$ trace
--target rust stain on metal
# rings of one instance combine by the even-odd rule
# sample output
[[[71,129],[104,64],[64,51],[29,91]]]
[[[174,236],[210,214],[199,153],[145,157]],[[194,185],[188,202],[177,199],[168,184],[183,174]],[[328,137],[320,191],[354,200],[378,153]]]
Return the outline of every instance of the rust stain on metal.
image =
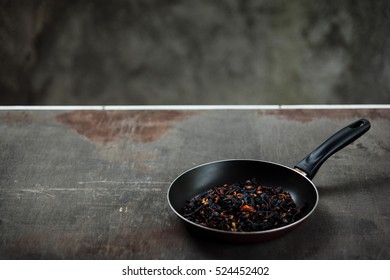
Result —
[[[297,121],[302,122],[309,122],[315,119],[323,118],[334,119],[361,118],[374,119],[390,119],[390,110],[380,109],[359,109],[355,110],[341,109],[330,109],[332,110],[324,109],[283,109],[281,110],[259,110],[257,113],[264,116],[273,116],[277,118]]]
[[[161,138],[171,129],[174,122],[186,120],[197,113],[193,111],[187,111],[166,110],[162,111],[74,111],[61,114],[56,117],[58,121],[67,125],[90,140],[94,142],[106,143],[114,141],[120,138],[129,137],[135,143],[144,143],[156,141]]]

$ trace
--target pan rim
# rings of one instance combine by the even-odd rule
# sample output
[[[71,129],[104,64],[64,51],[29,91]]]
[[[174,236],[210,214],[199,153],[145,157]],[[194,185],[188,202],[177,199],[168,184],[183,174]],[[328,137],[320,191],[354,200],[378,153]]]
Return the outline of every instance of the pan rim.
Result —
[[[319,194],[317,189],[314,183],[308,178],[301,173],[294,169],[288,166],[270,161],[254,159],[226,159],[222,160],[218,160],[201,164],[191,168],[185,171],[175,178],[171,183],[168,189],[167,193],[167,197],[168,203],[173,212],[181,219],[185,222],[191,224],[191,225],[201,229],[217,233],[222,233],[234,236],[249,235],[258,235],[269,234],[289,229],[298,225],[304,221],[313,213],[317,206],[319,201]],[[316,200],[314,205],[310,211],[304,216],[298,220],[290,224],[284,226],[271,229],[267,230],[258,231],[236,232],[226,231],[212,228],[201,225],[191,221],[187,219],[178,212],[172,205],[169,196],[171,192],[172,187],[178,179],[186,174],[191,171],[208,165],[226,162],[237,161],[258,162],[270,164],[286,168],[294,172],[308,181],[312,186],[315,192],[316,196]]]

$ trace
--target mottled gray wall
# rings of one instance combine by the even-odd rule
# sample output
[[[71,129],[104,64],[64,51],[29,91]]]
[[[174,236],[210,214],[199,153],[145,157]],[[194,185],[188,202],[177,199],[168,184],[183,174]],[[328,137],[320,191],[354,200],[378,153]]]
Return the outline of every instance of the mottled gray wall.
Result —
[[[216,1],[152,0],[124,1],[1,1],[0,14],[0,87],[1,93],[0,102],[4,104],[282,104],[317,103],[390,103],[390,1],[384,0],[343,1],[281,0],[264,1],[234,0]]]

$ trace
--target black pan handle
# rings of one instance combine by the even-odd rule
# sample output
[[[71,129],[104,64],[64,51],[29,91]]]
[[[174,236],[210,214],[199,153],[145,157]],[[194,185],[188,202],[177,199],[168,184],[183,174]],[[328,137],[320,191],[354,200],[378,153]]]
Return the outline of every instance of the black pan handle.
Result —
[[[309,154],[301,161],[295,165],[295,168],[304,171],[309,179],[313,179],[319,169],[326,160],[332,155],[341,149],[345,147],[350,144],[364,134],[369,130],[371,126],[369,121],[365,119],[361,119],[354,122],[337,132]]]

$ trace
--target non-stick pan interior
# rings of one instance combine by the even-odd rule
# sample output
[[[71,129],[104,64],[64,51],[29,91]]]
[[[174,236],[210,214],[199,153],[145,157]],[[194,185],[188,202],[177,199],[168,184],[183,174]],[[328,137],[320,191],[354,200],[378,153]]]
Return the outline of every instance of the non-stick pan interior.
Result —
[[[318,194],[315,187],[311,181],[302,175],[290,168],[277,164],[265,161],[247,160],[227,160],[205,164],[190,170],[178,177],[172,184],[168,193],[168,200],[175,211],[180,215],[181,210],[186,202],[194,196],[214,187],[220,186],[224,184],[230,184],[244,181],[250,179],[255,178],[260,185],[272,187],[276,187],[281,186],[283,189],[291,194],[298,207],[301,207],[305,210],[301,213],[301,217],[305,216],[313,210],[318,200]]]

